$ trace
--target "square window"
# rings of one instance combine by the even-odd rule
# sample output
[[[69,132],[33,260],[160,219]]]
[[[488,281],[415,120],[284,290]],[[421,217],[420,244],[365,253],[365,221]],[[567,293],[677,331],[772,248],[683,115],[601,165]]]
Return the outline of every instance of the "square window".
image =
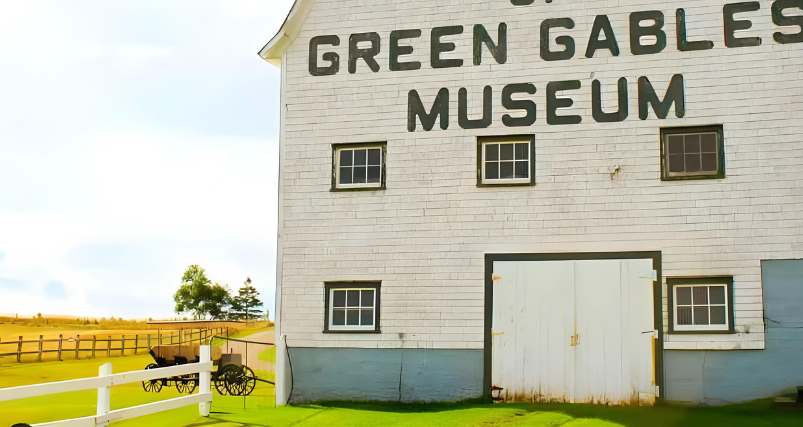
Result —
[[[712,278],[667,278],[670,311],[670,333],[734,333],[732,300],[733,284],[732,277],[716,277]]]
[[[339,332],[357,332],[374,333],[379,332],[380,296],[380,282],[334,282],[325,284],[325,298],[326,310],[324,332],[334,333]]]
[[[334,157],[332,190],[384,189],[385,143],[377,144],[342,144],[334,145]]]
[[[662,180],[705,179],[720,179],[725,177],[724,164],[724,147],[722,126],[707,126],[703,127],[669,128],[661,129]]]
[[[490,137],[478,137],[478,186],[499,185],[535,185],[533,173],[534,159],[534,137],[530,134],[520,136]]]

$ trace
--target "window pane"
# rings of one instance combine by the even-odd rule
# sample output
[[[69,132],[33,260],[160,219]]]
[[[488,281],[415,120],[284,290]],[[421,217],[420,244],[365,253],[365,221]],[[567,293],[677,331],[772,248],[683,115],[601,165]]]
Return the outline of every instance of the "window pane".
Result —
[[[529,162],[523,161],[516,161],[515,164],[515,178],[529,178]]]
[[[349,326],[359,326],[359,309],[348,309],[350,310],[345,310],[347,311],[346,318],[346,325]]]
[[[513,160],[514,158],[514,144],[501,144],[500,147],[500,159],[503,160]]]
[[[495,162],[488,162],[486,163],[485,172],[485,178],[488,179],[498,179],[499,177],[499,163]]]
[[[333,302],[332,306],[335,307],[345,307],[346,305],[346,291],[339,290],[335,290],[334,292],[333,290]]]
[[[500,162],[500,179],[508,179],[513,178],[513,168],[514,170],[513,163],[515,162],[510,161],[508,162]]]
[[[381,157],[380,152],[381,154],[381,150],[377,148],[378,149],[369,149],[368,152],[368,164],[378,166],[382,163],[380,161]]]
[[[691,287],[676,287],[676,294],[677,298],[676,305],[691,305]]]
[[[353,151],[351,150],[341,150],[340,153],[340,166],[352,166]]]
[[[528,160],[529,156],[528,155],[529,148],[529,144],[525,143],[519,143],[515,144],[515,159],[518,160]]]
[[[486,145],[485,146],[485,160],[498,160],[498,155],[499,145],[497,144],[488,144]]]
[[[702,159],[701,167],[702,171],[711,172],[715,172],[718,170],[717,163],[717,154],[713,153],[706,153],[701,155]]]
[[[691,307],[677,307],[677,325],[692,325]]]
[[[691,289],[693,289],[693,301],[694,305],[701,305],[708,304],[708,286],[696,286]]]
[[[683,154],[683,136],[668,136],[668,154]]]
[[[373,309],[364,309],[362,310],[361,311],[361,320],[360,324],[363,326],[373,326],[374,324],[373,313]]]
[[[709,325],[708,310],[707,306],[693,308],[694,320],[694,325]]]
[[[710,304],[720,304],[725,305],[725,286],[712,286],[708,289],[710,289]]]
[[[684,155],[680,154],[676,155],[669,155],[669,172],[684,172]]]
[[[700,135],[685,135],[685,154],[694,153],[700,153]]]
[[[369,166],[368,169],[368,177],[367,182],[370,183],[379,183],[381,179],[381,167],[379,166]]]
[[[725,325],[725,305],[719,305],[711,307],[711,325]]]
[[[699,154],[685,154],[685,172],[701,172],[701,162]]]
[[[701,137],[701,151],[704,153],[717,153],[717,134],[702,134]]]
[[[361,302],[360,306],[363,307],[373,307],[374,305],[374,290],[365,290],[361,291]]]
[[[354,174],[353,183],[357,184],[358,183],[366,183],[366,170],[367,168],[363,166],[364,167],[354,167]]]
[[[350,307],[359,307],[360,290],[349,290],[348,293],[347,306]]]
[[[357,166],[365,166],[366,164],[366,160],[367,150],[363,149],[359,150],[354,150],[354,165]]]
[[[339,177],[339,183],[342,184],[349,184],[353,183],[352,178],[352,168],[350,167],[342,167],[340,168]]]
[[[333,312],[332,325],[335,326],[344,326],[345,324],[345,309],[334,309]]]

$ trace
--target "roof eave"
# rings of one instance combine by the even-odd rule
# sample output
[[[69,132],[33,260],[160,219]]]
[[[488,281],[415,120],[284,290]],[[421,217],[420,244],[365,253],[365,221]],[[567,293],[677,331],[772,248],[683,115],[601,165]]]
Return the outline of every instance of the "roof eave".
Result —
[[[263,59],[280,68],[282,63],[282,56],[286,50],[296,38],[308,16],[314,2],[314,0],[296,0],[291,10],[282,26],[277,33],[258,53]]]

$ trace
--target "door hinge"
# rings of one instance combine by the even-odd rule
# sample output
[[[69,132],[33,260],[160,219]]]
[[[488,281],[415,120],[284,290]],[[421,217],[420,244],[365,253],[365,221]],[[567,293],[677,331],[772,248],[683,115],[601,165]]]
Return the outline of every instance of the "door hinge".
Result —
[[[658,281],[657,270],[651,270],[650,275],[648,276],[639,276],[639,278],[649,279],[653,281]]]
[[[571,346],[576,346],[580,344],[579,339],[579,334],[577,334],[575,335],[570,337],[571,339]]]

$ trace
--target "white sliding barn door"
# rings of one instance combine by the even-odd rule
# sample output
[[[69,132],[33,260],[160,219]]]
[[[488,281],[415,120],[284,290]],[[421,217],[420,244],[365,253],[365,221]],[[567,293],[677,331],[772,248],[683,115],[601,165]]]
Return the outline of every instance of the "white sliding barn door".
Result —
[[[552,401],[585,403],[652,404],[655,396],[652,339],[653,321],[652,260],[512,261],[494,263],[493,351],[492,364],[493,385],[504,388],[502,395],[507,402],[543,402]]]
[[[520,402],[570,402],[574,380],[574,356],[570,345],[574,326],[573,312],[574,298],[574,289],[563,285],[574,281],[574,262],[500,262],[494,264],[494,274],[502,277],[494,282],[493,356],[492,367],[494,384],[504,387],[505,400]]]

